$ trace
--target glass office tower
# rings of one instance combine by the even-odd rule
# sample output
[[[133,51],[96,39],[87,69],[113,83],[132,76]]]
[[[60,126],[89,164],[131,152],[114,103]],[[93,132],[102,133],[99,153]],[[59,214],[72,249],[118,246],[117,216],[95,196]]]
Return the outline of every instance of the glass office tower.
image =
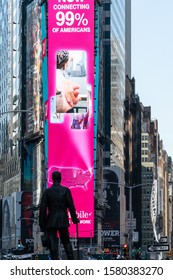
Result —
[[[2,224],[2,242],[1,244],[2,248],[9,249],[16,245],[17,235],[19,238],[18,230],[15,224],[17,223],[17,216],[13,213],[16,213],[15,209],[19,206],[19,199],[15,200],[15,194],[19,192],[21,188],[21,169],[20,152],[21,114],[20,110],[21,102],[21,84],[20,80],[21,74],[21,55],[20,51],[21,47],[21,28],[20,24],[21,20],[21,1],[17,0],[0,0],[0,195],[3,200],[3,207],[7,204],[8,214],[12,217],[8,219],[8,228],[10,232],[7,236],[5,228]],[[2,211],[1,221],[5,221],[6,213],[5,207]],[[11,200],[13,203],[9,204]],[[3,240],[3,234],[5,237]]]
[[[125,207],[124,184],[124,110],[125,88],[125,80],[126,74],[131,75],[131,22],[131,1],[127,0],[113,0],[115,1],[106,0],[104,3],[105,23],[104,28],[104,63],[105,61],[104,70],[104,98],[105,106],[104,115],[105,119],[104,126],[105,140],[106,138],[104,157],[104,165],[115,169],[115,171],[118,177],[118,186],[114,186],[120,188],[120,229],[120,245],[123,241],[123,235],[125,231],[125,220]]]
[[[19,110],[20,106],[20,85],[19,81],[20,77],[20,67],[21,59],[19,54],[20,50],[20,15],[21,17],[20,8],[20,1],[14,0],[0,0],[0,157],[1,173],[0,177],[1,183],[1,195],[8,195],[14,191],[18,191],[20,188],[20,168],[19,151],[20,125],[20,112],[12,112],[15,110]]]
[[[111,138],[112,142],[111,149],[111,165],[116,165],[123,169],[124,167],[124,137],[123,139],[124,131],[124,109],[125,87],[125,0],[118,0],[112,1],[111,8],[111,67]]]

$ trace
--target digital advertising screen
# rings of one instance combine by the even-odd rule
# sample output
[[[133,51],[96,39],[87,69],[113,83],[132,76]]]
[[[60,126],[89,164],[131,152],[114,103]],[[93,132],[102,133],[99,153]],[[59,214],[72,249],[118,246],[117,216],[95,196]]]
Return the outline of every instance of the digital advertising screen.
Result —
[[[33,215],[33,211],[30,207],[32,204],[32,192],[22,192],[21,199],[21,242],[23,246],[29,246],[34,244],[33,233],[33,220],[34,216]]]
[[[93,236],[94,220],[94,0],[49,0],[48,3],[48,186],[52,185],[52,172],[56,170],[62,172],[62,180],[61,184],[70,188],[73,196],[77,214],[80,220],[79,229],[79,237],[89,237]],[[70,223],[70,236],[75,238],[76,230],[76,226],[72,224],[69,215]]]
[[[42,71],[41,67],[42,55],[41,57],[42,52],[41,31],[41,27],[40,22],[41,14],[40,9],[38,5],[38,0],[33,0],[27,7],[26,12],[27,16],[26,17],[26,109],[32,112],[27,112],[26,119],[27,119],[26,126],[26,135],[29,136],[40,131],[41,125],[41,111],[40,109],[41,105],[40,100],[41,96],[42,84],[41,77],[42,79],[41,71]]]
[[[107,206],[105,212],[105,216],[102,222],[102,234],[104,238],[104,246],[107,247],[111,248],[116,247],[120,244],[120,192],[119,181],[118,176],[114,167],[106,167],[103,172],[104,176],[104,182],[105,194]]]

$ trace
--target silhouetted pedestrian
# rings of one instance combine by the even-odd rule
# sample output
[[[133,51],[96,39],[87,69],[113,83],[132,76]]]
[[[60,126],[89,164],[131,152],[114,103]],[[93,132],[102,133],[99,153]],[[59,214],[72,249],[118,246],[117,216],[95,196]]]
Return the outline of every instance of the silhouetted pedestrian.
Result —
[[[46,231],[49,237],[50,241],[50,251],[51,259],[55,260],[59,259],[58,250],[58,245],[57,232],[59,232],[60,238],[63,245],[68,259],[72,260],[74,257],[72,245],[70,240],[69,231],[69,227],[68,208],[70,213],[72,220],[75,224],[79,223],[79,219],[77,217],[75,208],[71,192],[69,188],[60,185],[61,181],[61,173],[55,170],[52,174],[53,185],[49,188],[44,191],[41,200],[40,210],[39,217],[39,225],[42,232]]]

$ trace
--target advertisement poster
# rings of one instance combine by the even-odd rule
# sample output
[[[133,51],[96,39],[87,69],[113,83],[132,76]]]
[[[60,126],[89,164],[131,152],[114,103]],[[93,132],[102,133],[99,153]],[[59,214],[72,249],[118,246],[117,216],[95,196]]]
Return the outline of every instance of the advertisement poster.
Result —
[[[2,211],[3,215],[2,226],[2,248],[5,249],[16,248],[19,239],[20,241],[21,239],[21,246],[28,246],[33,245],[32,227],[33,223],[32,218],[32,210],[27,208],[32,204],[32,193],[30,192],[13,192],[11,195],[3,198],[3,204]]]
[[[49,0],[48,3],[48,185],[52,185],[52,172],[58,169],[62,174],[62,180],[61,184],[70,188],[73,196],[78,217],[80,219],[79,230],[79,237],[89,237],[93,236],[94,220],[94,113],[94,15],[94,0]],[[71,222],[70,229],[71,237],[76,237],[76,227]]]
[[[104,171],[104,176],[105,196],[107,206],[105,212],[105,216],[102,222],[102,232],[104,239],[104,246],[110,248],[114,248],[120,245],[120,193],[119,180],[117,175],[116,172],[113,167],[109,167],[111,168],[105,168]]]
[[[26,11],[27,15],[26,22],[26,47],[27,45],[26,54],[26,81],[27,79],[26,88],[26,109],[35,112],[27,112],[26,131],[27,136],[31,135],[40,131],[41,122],[40,107],[41,106],[40,99],[41,91],[42,87],[41,78],[41,56],[42,52],[41,45],[41,35],[40,16],[41,16],[37,1],[35,0],[28,5]]]
[[[32,246],[34,245],[33,232],[33,222],[34,222],[33,218],[33,213],[32,209],[29,208],[30,205],[32,205],[32,192],[22,192],[21,199],[21,242],[23,246]]]

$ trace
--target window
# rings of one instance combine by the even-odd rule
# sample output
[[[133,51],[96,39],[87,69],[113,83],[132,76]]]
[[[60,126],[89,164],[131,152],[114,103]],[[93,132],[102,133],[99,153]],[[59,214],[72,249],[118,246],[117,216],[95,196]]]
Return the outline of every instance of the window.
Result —
[[[106,25],[110,25],[110,17],[106,17],[105,19],[105,23]]]
[[[106,4],[108,3],[104,4],[104,9],[105,11],[109,11],[110,9],[110,4]]]

